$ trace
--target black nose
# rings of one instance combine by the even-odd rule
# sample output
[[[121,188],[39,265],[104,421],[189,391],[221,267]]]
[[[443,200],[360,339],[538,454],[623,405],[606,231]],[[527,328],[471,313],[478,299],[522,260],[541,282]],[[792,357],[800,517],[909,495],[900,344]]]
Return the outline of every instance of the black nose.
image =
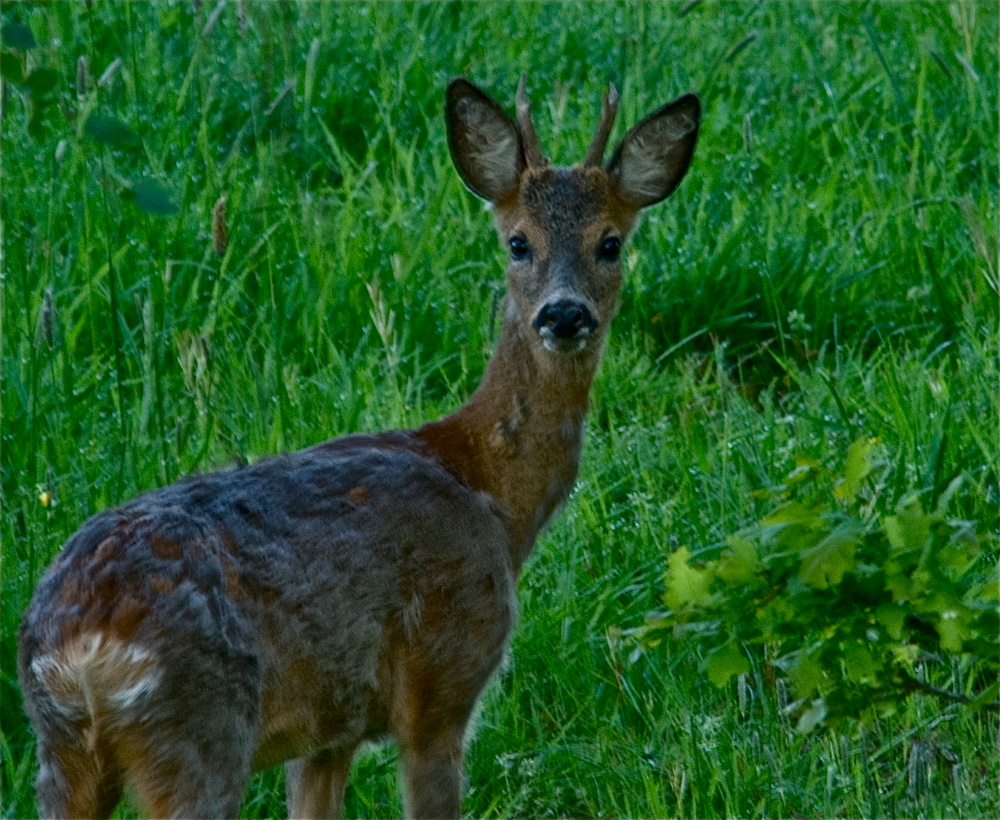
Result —
[[[535,318],[533,325],[537,332],[542,333],[545,329],[557,338],[564,339],[571,339],[582,334],[586,335],[596,329],[597,323],[589,310],[584,304],[569,300],[563,300],[553,303],[548,303],[541,308]]]

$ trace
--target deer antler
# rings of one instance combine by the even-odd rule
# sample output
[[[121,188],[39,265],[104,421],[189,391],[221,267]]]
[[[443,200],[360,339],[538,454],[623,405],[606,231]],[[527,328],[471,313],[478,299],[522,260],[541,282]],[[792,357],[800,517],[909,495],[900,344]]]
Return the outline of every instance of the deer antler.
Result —
[[[528,167],[540,167],[548,164],[548,160],[542,155],[535,130],[530,115],[530,108],[526,92],[526,75],[522,75],[519,82],[516,99],[516,110],[518,126],[520,131],[522,146],[525,162]]]
[[[612,129],[618,106],[618,93],[614,84],[610,84],[608,92],[604,94],[600,121],[583,164],[587,166],[595,166],[601,163],[608,138]]]

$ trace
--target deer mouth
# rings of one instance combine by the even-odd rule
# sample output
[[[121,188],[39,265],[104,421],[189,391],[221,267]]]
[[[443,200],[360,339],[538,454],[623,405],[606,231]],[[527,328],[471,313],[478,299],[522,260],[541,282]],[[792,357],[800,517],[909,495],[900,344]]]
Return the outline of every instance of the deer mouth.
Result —
[[[537,313],[532,323],[546,350],[556,353],[570,353],[580,351],[586,347],[598,324],[588,306],[580,301],[564,299],[545,304]]]
[[[551,330],[547,328],[543,328],[539,332],[543,347],[550,352],[564,354],[581,351],[586,347],[590,337],[590,332],[580,333],[570,338],[566,338],[558,336]]]

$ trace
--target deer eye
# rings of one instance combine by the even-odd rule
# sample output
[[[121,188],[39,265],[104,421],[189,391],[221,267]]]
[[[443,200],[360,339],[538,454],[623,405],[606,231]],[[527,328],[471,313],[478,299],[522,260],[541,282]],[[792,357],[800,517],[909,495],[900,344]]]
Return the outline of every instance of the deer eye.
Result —
[[[514,261],[523,260],[529,257],[530,253],[530,249],[526,240],[520,236],[514,236],[509,239],[510,256]]]
[[[611,236],[603,239],[598,248],[597,255],[600,260],[608,262],[615,262],[619,259],[621,246],[621,240],[617,237]]]

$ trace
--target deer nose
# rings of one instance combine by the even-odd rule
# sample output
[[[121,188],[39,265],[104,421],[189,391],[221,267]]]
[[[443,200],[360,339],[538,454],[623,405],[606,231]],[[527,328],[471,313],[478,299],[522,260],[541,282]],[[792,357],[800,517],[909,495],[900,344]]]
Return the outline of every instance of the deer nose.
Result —
[[[574,341],[581,342],[595,330],[598,324],[588,307],[580,302],[565,299],[546,304],[539,310],[533,322],[533,326],[545,342],[549,340],[561,342]]]

